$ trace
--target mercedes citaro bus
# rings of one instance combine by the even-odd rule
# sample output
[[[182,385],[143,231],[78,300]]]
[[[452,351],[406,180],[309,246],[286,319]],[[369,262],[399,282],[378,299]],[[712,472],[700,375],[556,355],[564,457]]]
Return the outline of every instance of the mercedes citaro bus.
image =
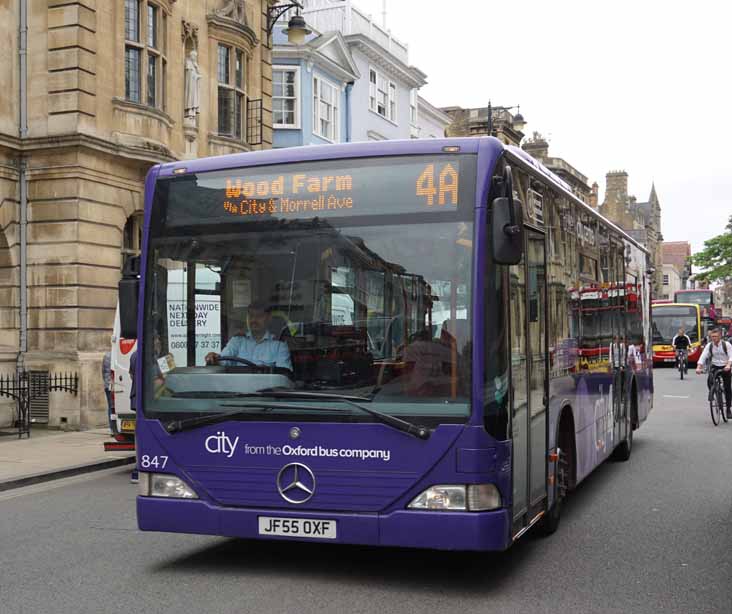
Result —
[[[537,523],[550,533],[558,525],[563,499],[603,461],[630,457],[634,431],[645,421],[652,404],[648,254],[639,243],[574,196],[566,184],[525,153],[490,137],[360,143],[272,150],[153,166],[146,179],[144,233],[140,266],[120,281],[124,336],[138,339],[139,398],[136,430],[140,487],[136,511],[141,530],[462,550],[503,550]],[[632,368],[613,372],[606,360],[614,336],[634,351]],[[578,288],[601,288],[602,296],[578,301]],[[257,325],[250,328],[251,304],[258,310]],[[209,353],[231,356],[212,365]]]

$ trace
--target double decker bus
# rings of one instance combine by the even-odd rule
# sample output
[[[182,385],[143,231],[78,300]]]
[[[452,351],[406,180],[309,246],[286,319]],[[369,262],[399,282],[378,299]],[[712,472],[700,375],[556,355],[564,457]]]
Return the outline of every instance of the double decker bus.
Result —
[[[679,290],[674,293],[674,303],[696,304],[700,306],[701,316],[704,320],[707,320],[710,325],[714,325],[718,315],[714,303],[714,292],[709,289],[690,289],[688,290]]]
[[[652,406],[648,253],[633,239],[576,198],[567,185],[520,149],[503,146],[495,137],[358,143],[265,151],[153,166],[146,180],[144,234],[140,267],[120,281],[124,336],[138,338],[138,410],[136,430],[140,489],[137,499],[137,520],[141,530],[460,550],[504,550],[535,524],[551,533],[558,525],[563,498],[607,458],[629,459],[635,430],[644,422]],[[267,343],[290,360],[255,359],[254,354],[208,365],[205,357],[247,337],[249,343]],[[632,369],[587,369],[579,359],[598,349],[605,356],[615,335],[633,352]],[[598,327],[590,314],[577,318],[570,307],[580,287],[606,288],[607,313]],[[172,360],[170,328],[183,312]]]
[[[700,306],[696,304],[672,303],[652,304],[652,338],[653,360],[654,364],[675,363],[676,359],[675,350],[671,344],[674,337],[682,327],[685,331],[691,342],[688,352],[687,359],[690,364],[696,364],[703,350],[704,332]]]

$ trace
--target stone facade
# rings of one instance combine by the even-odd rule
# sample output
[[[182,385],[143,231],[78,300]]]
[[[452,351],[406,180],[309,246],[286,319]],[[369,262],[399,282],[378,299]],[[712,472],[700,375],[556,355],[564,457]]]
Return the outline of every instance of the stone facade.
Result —
[[[692,270],[690,260],[692,254],[691,249],[691,243],[683,241],[665,242],[662,245],[662,257],[664,266],[669,265],[673,266],[676,270],[681,280],[681,289],[686,289],[688,281],[692,274]]]
[[[445,132],[447,137],[480,136],[489,135],[489,116],[488,107],[472,108],[465,109],[458,106],[451,107],[444,107],[440,110],[451,118],[451,122]],[[490,127],[492,134],[507,145],[519,146],[525,135],[522,131],[524,124],[523,116],[518,113],[512,114],[509,109],[502,107],[491,107],[490,118],[491,118]]]
[[[606,174],[606,187],[604,201],[600,208],[600,212],[606,217],[611,220],[646,247],[650,253],[650,264],[654,268],[652,288],[654,298],[664,295],[663,282],[663,264],[661,222],[661,208],[654,184],[647,202],[638,202],[636,198],[628,193],[628,174],[624,171],[612,171]]]
[[[595,182],[591,188],[588,183],[588,178],[574,167],[561,158],[549,156],[549,143],[538,132],[534,132],[532,136],[522,143],[522,148],[533,157],[562,179],[579,199],[597,209],[597,185]]]
[[[663,267],[663,277],[662,281],[663,285],[662,293],[656,298],[664,300],[673,300],[675,293],[679,290],[683,289],[682,279],[676,266],[664,262]]]
[[[26,368],[80,373],[79,397],[51,393],[48,424],[83,428],[106,424],[106,411],[100,373],[100,358],[109,348],[123,251],[138,250],[145,174],[154,163],[272,147],[271,50],[267,47],[266,8],[273,0],[42,0],[22,0],[0,5],[0,32],[7,45],[5,59],[0,65],[3,103],[0,107],[0,372],[11,372],[21,360]],[[195,49],[200,77],[195,112],[184,117],[186,63]],[[243,117],[228,110],[229,134],[221,134],[220,101],[228,87]],[[229,48],[229,84],[220,84],[221,47]],[[23,6],[27,12],[27,54],[21,32]],[[27,300],[27,327],[23,327],[21,306]],[[22,272],[26,272],[27,290],[23,296]],[[242,126],[241,135],[230,126]]]

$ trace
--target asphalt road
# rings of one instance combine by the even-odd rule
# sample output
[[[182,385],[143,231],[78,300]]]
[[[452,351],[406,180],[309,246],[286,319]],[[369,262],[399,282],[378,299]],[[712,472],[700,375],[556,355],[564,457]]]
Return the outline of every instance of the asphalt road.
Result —
[[[619,613],[732,613],[732,423],[714,428],[705,402],[703,378],[693,376],[681,383],[673,369],[656,370],[656,406],[647,423],[637,432],[631,461],[602,465],[568,500],[558,533],[547,539],[529,534],[505,554],[473,555],[296,543],[253,542],[196,536],[139,533],[134,516],[135,486],[129,484],[127,471],[115,470],[0,494],[0,610],[3,614],[54,613],[225,613],[424,612]]]

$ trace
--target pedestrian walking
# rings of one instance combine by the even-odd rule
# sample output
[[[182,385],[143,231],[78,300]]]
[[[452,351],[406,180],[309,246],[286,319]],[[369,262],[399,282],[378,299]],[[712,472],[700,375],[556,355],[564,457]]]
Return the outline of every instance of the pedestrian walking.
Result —
[[[114,436],[115,430],[115,426],[112,417],[114,413],[114,398],[112,392],[112,385],[113,385],[111,369],[111,350],[105,353],[102,362],[102,374],[103,384],[107,405],[107,411],[110,434]]]

